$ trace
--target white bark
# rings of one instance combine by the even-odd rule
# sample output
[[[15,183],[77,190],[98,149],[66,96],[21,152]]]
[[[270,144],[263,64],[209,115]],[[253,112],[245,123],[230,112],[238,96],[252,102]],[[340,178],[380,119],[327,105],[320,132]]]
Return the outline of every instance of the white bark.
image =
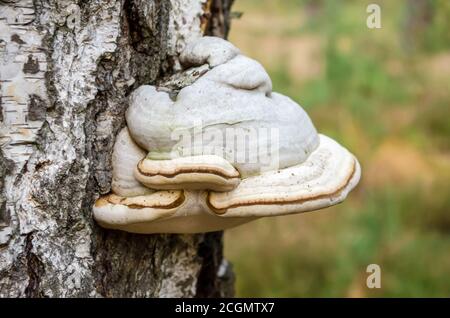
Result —
[[[124,112],[127,107],[127,97],[131,90],[142,84],[155,83],[178,69],[178,54],[189,41],[205,33],[226,36],[230,0],[107,0],[79,1],[2,0],[0,4],[0,86],[1,94],[0,153],[0,296],[48,296],[52,297],[115,296],[230,296],[231,285],[222,255],[221,233],[198,235],[162,235],[142,236],[103,230],[92,221],[91,208],[93,201],[100,195],[110,191],[111,171],[111,152],[116,134],[124,124]]]

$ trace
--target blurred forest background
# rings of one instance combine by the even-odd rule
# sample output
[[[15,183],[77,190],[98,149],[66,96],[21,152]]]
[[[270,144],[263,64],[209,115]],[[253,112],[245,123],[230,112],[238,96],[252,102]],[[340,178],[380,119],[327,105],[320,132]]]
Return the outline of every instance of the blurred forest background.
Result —
[[[317,0],[236,0],[233,9],[243,15],[233,22],[229,39],[247,55],[261,62],[272,77],[274,90],[291,97],[306,109],[319,131],[329,135],[350,149],[360,159],[363,174],[360,185],[341,205],[312,213],[264,219],[226,231],[225,254],[232,262],[237,275],[236,296],[295,297],[412,297],[427,296],[450,297],[450,30],[450,0],[355,1]],[[366,288],[366,266],[372,263],[380,264],[382,272],[382,289]],[[382,29],[368,29],[366,7],[370,2],[381,5]]]

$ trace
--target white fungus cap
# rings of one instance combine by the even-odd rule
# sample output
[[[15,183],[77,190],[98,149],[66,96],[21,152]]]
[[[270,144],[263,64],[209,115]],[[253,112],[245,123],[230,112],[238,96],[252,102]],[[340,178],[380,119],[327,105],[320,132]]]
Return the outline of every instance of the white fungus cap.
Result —
[[[262,217],[290,214],[316,210],[342,202],[359,181],[361,170],[357,159],[347,150],[329,137],[318,134],[309,117],[303,109],[288,97],[272,92],[272,83],[264,68],[257,62],[240,54],[239,50],[227,41],[212,37],[204,37],[187,46],[180,59],[184,66],[197,66],[206,65],[209,70],[196,79],[192,84],[182,88],[174,100],[168,93],[153,86],[143,85],[132,93],[126,115],[127,125],[118,135],[113,155],[113,170],[112,193],[98,199],[93,207],[94,217],[101,226],[137,233],[195,233],[222,230]],[[245,131],[277,129],[277,140],[272,140],[266,135],[256,135],[256,139],[240,148],[230,145],[225,138],[216,138],[208,143],[208,149],[220,149],[219,154],[209,154],[197,143],[191,143],[189,138],[176,139],[173,135],[214,135],[225,135],[229,127]],[[257,156],[249,151],[249,160],[242,162],[237,159],[236,152],[247,152],[251,146],[268,146],[269,151]],[[277,158],[276,168],[265,165]]]

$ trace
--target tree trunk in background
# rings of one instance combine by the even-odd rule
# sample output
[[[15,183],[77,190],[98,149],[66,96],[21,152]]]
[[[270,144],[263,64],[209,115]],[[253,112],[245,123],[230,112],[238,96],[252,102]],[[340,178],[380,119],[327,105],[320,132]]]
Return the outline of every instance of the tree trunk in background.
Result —
[[[421,48],[424,44],[424,38],[427,27],[429,27],[432,22],[435,8],[432,0],[409,0],[404,4],[405,8],[405,14],[403,26],[403,35],[402,39],[404,47],[407,52],[414,51]]]
[[[232,296],[233,278],[230,268],[222,257],[222,233],[191,235],[136,235],[100,229],[92,220],[91,207],[97,197],[110,191],[111,169],[111,154],[116,134],[125,123],[124,118],[129,93],[138,86],[155,82],[179,69],[178,55],[188,42],[206,33],[224,37],[228,31],[231,0],[102,0],[80,1],[0,0],[0,83],[1,87],[0,160],[0,296],[42,297],[181,296]]]

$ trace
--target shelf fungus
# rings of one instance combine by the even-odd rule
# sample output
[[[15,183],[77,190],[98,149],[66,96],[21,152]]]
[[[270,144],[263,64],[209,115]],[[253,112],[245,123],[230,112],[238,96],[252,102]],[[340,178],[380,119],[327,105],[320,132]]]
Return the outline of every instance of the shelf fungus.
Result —
[[[163,87],[144,85],[135,90],[130,97],[130,104],[126,114],[127,127],[123,128],[116,140],[112,157],[113,169],[112,193],[98,198],[93,208],[95,220],[103,227],[137,233],[192,233],[222,230],[262,217],[290,214],[316,210],[342,202],[359,181],[361,168],[355,157],[331,138],[318,134],[306,112],[290,98],[273,92],[270,77],[259,63],[243,55],[229,42],[215,37],[203,37],[186,47],[180,57],[188,81],[175,81]]]

